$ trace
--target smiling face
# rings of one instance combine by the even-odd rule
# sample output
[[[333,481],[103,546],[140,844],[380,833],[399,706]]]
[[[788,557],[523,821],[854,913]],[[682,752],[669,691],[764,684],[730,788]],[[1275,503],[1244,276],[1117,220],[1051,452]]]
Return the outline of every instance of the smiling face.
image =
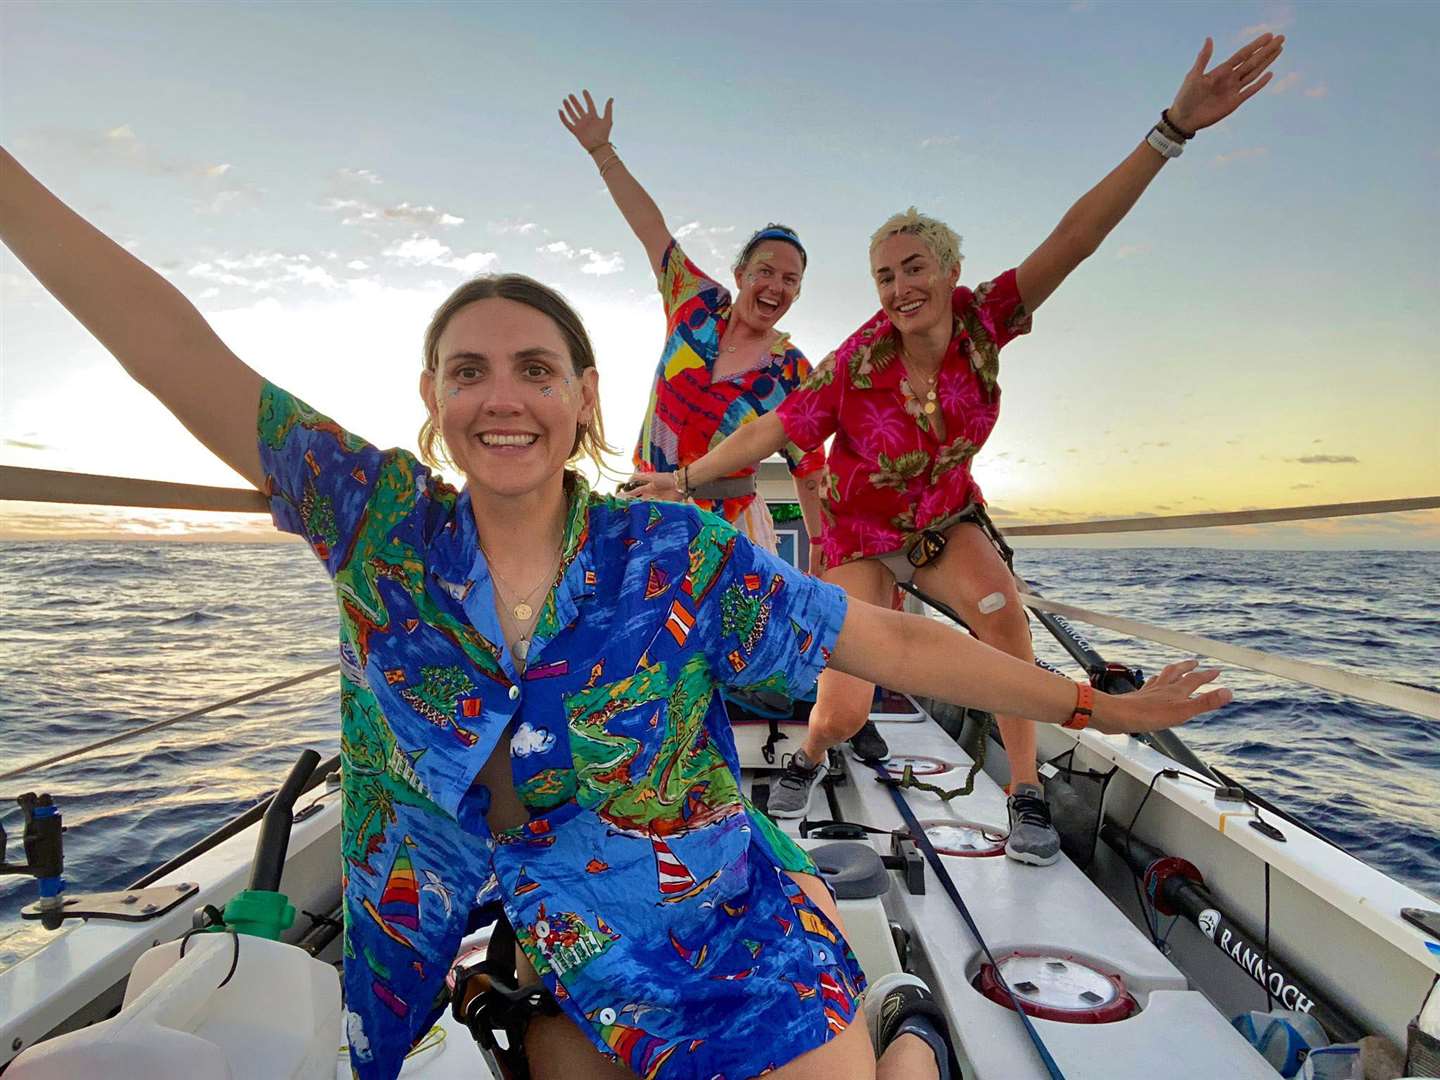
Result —
[[[935,254],[920,236],[909,233],[894,233],[879,241],[871,250],[871,267],[882,309],[902,335],[925,335],[943,326],[948,333],[952,317],[951,297],[959,276],[959,266],[943,267]]]
[[[436,370],[421,373],[421,394],[451,458],[474,490],[505,496],[527,494],[561,482],[564,468],[576,449],[578,432],[591,422],[597,403],[597,373],[593,367],[577,374],[562,332],[550,317],[524,303],[491,297],[468,304],[455,312],[438,338]]]
[[[745,265],[735,271],[735,281],[739,291],[733,306],[733,317],[739,319],[756,331],[767,331],[773,328],[799,296],[805,267],[801,254],[792,244],[778,240],[766,240],[756,246]]]

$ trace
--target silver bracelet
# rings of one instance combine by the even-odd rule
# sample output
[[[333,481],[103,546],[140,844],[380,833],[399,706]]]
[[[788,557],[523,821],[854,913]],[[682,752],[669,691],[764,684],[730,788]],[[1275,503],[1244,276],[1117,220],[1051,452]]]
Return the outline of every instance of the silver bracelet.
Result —
[[[1183,144],[1173,140],[1163,133],[1158,125],[1150,130],[1145,141],[1157,152],[1167,159],[1179,158],[1184,150]]]

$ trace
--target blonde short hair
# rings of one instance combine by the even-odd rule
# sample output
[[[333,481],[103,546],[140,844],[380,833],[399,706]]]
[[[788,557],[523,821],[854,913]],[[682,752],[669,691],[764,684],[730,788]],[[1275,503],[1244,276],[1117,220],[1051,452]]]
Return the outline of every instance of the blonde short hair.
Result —
[[[884,222],[871,237],[869,249],[872,253],[879,244],[892,235],[908,234],[918,236],[939,262],[943,268],[958,267],[962,264],[961,237],[942,221],[919,212],[915,207],[911,206],[904,212],[895,214]]]

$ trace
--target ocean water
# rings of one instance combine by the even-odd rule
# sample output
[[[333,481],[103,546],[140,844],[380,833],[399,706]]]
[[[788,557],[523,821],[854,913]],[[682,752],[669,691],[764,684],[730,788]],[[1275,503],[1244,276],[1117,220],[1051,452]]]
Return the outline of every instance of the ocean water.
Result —
[[[334,600],[322,567],[302,545],[91,543],[0,543],[0,771],[333,663],[338,628]],[[1249,552],[1196,549],[1075,550],[1026,548],[1017,553],[1017,570],[1052,598],[1243,645],[1436,689],[1440,667],[1440,552]],[[330,756],[338,747],[336,677],[331,675],[0,785],[0,819],[10,836],[9,857],[20,859],[20,814],[13,801],[22,791],[50,791],[66,822],[66,878],[73,893],[120,889],[275,789],[302,747]],[[1181,730],[1190,746],[1365,861],[1432,896],[1440,897],[1440,727],[1429,721],[1235,669],[1224,680],[1238,695],[1233,705]],[[35,950],[49,935],[17,914],[35,893],[30,878],[0,877],[0,969]],[[1082,631],[1105,657],[1154,670],[1183,656],[1163,648],[1083,626]],[[1041,655],[1074,674],[1064,656],[1037,627]]]

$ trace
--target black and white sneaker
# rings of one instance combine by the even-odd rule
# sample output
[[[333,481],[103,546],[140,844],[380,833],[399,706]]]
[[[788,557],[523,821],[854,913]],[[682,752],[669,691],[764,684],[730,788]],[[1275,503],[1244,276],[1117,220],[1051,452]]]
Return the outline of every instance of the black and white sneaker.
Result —
[[[1019,862],[1039,866],[1052,865],[1059,857],[1061,846],[1060,838],[1053,826],[1042,788],[1033,784],[1014,784],[1008,802],[1008,809],[1010,830],[1005,849],[1007,856]]]
[[[766,811],[772,818],[785,819],[799,819],[807,816],[813,794],[823,780],[825,772],[824,765],[811,763],[802,748],[783,758],[784,767],[771,786]]]
[[[877,1062],[896,1038],[904,1034],[913,1034],[925,1041],[935,1055],[941,1079],[960,1080],[963,1076],[951,1040],[947,1018],[924,982],[917,976],[904,972],[891,972],[872,983],[866,992],[863,1007]]]
[[[863,727],[852,737],[848,740],[853,753],[860,761],[870,764],[877,764],[889,759],[889,747],[873,720],[867,719]]]

